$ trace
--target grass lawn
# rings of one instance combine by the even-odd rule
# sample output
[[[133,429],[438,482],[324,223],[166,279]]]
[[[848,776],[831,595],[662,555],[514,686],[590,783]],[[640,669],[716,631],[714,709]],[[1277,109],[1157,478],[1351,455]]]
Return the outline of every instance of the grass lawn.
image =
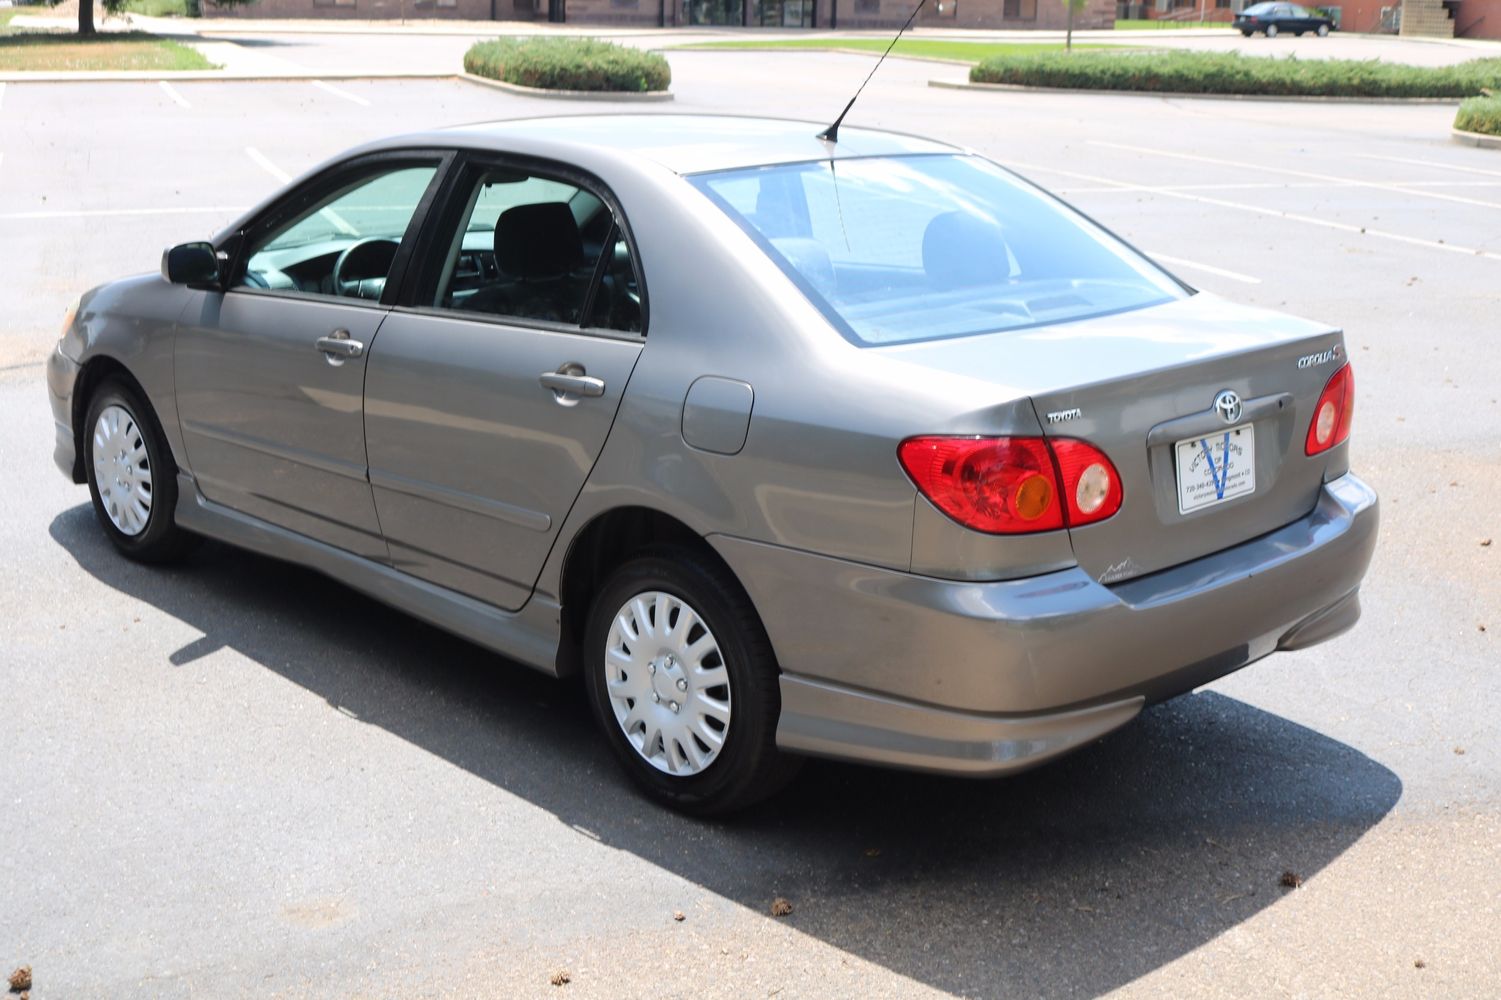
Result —
[[[126,0],[123,10],[130,13],[135,13],[147,16],[165,17],[170,16],[187,17],[187,0]]]
[[[1162,30],[1185,29],[1232,29],[1230,22],[1221,22],[1189,20],[1178,20],[1174,21],[1149,19],[1116,19],[1114,26],[1115,30]]]
[[[943,59],[969,63],[1000,55],[1021,55],[1064,50],[1062,43],[997,43],[918,39],[903,39],[897,43],[891,54]],[[832,50],[856,50],[880,53],[886,49],[890,40],[875,38],[825,38],[821,39],[784,39],[703,43],[680,47],[690,49],[785,49]],[[1119,46],[1076,44],[1074,49],[1115,48]]]
[[[212,69],[217,68],[195,50],[171,41],[141,32],[103,33],[84,38],[70,32],[42,31],[18,31],[10,28],[8,16],[0,25],[0,71],[142,70],[159,71]]]

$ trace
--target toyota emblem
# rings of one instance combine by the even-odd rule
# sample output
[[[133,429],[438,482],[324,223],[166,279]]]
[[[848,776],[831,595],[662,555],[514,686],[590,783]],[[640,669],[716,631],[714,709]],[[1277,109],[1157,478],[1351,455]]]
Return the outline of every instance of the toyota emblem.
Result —
[[[1240,420],[1242,413],[1242,402],[1237,393],[1231,390],[1224,390],[1215,397],[1213,408],[1227,424],[1233,424]]]

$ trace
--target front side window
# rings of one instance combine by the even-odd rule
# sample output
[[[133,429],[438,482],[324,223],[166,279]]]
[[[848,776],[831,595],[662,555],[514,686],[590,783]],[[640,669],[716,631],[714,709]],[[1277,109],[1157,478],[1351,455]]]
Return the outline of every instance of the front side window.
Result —
[[[230,285],[236,287],[379,300],[400,244],[436,172],[438,163],[404,163],[375,166],[355,173],[290,218],[252,236],[244,266]]]
[[[625,235],[609,207],[594,192],[570,182],[534,172],[500,167],[473,169],[458,227],[446,241],[447,257],[430,306],[471,314],[640,333],[642,320],[641,297],[635,267]]]
[[[1188,294],[1175,280],[1076,213],[983,158],[958,154],[843,159],[702,174],[689,179],[742,226],[848,339],[863,345],[902,343],[1060,323],[1157,304]]]

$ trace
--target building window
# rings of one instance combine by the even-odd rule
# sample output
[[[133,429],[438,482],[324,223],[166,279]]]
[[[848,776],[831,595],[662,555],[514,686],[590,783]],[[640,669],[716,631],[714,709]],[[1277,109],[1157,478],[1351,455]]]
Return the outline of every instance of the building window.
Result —
[[[1003,7],[1003,18],[1010,20],[1037,20],[1037,0],[1004,0]]]
[[[855,0],[855,11],[858,13],[865,13],[870,14],[879,13],[880,9],[880,0]]]
[[[627,8],[634,9],[639,7],[639,0],[611,0],[611,6],[614,8]]]

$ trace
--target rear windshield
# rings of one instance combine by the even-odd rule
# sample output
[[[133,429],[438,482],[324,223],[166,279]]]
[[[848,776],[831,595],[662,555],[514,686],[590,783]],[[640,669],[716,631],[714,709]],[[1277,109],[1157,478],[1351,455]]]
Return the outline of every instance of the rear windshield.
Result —
[[[1089,221],[983,158],[958,154],[845,159],[701,174],[689,179],[744,228],[845,336],[859,345],[906,343],[1059,323],[1149,306],[1188,295],[1181,285]]]

